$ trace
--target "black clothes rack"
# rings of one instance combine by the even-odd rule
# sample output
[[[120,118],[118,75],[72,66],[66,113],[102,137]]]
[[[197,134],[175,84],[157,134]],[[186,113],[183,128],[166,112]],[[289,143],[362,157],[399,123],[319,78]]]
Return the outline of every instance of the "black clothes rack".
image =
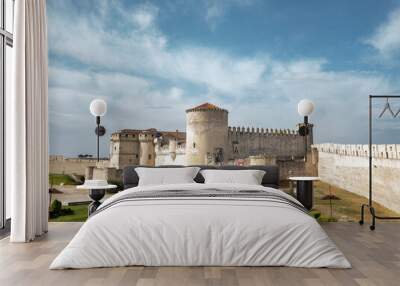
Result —
[[[400,99],[400,95],[369,95],[369,197],[368,204],[363,204],[361,207],[361,218],[359,222],[360,226],[364,224],[364,208],[368,208],[372,217],[372,223],[370,226],[370,230],[375,230],[375,223],[376,219],[380,219],[385,220],[389,219],[394,220],[400,219],[400,217],[386,217],[377,215],[373,206],[372,195],[372,136],[372,101],[375,99],[386,99],[386,103],[384,108],[382,112],[380,113],[379,118],[383,116],[384,113],[388,110],[394,119],[400,114],[400,109],[395,114],[390,107],[389,99],[396,98]]]

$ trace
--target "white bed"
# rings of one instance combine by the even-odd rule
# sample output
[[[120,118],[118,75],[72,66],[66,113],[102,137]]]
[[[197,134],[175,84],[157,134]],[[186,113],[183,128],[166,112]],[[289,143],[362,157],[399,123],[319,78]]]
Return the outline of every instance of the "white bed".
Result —
[[[230,197],[199,197],[181,196],[124,200],[122,198],[148,191],[158,192],[175,191],[207,192],[211,189],[221,191],[262,191],[269,195],[284,197],[289,201],[298,203],[295,199],[279,190],[260,186],[232,184],[201,184],[194,183],[157,186],[145,186],[132,188],[119,193],[106,200],[100,207],[97,213],[89,218],[69,244],[51,264],[50,269],[108,267],[135,265],[156,266],[277,266],[351,268],[350,264],[341,252],[314,219],[293,205],[277,200],[266,200],[262,198]]]

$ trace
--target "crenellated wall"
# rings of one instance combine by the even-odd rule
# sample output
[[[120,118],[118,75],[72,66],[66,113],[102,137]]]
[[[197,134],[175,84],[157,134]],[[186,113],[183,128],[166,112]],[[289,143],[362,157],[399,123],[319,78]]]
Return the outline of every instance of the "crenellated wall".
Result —
[[[95,166],[98,164],[96,159],[88,159],[70,158],[66,158],[60,155],[50,155],[49,158],[49,173],[56,174],[70,174],[85,175],[86,168],[90,166]],[[108,160],[100,160],[100,165],[108,164]]]
[[[305,153],[305,138],[299,135],[298,130],[282,129],[274,129],[235,127],[228,127],[228,154],[229,160],[243,158],[245,158],[249,156],[262,154],[264,155],[278,157],[304,157]],[[311,131],[307,138],[308,149],[312,143],[312,126]]]
[[[331,184],[363,196],[368,198],[368,160],[369,152],[368,145],[334,144],[330,143],[313,145],[318,151],[318,175],[322,180]],[[372,145],[373,169],[373,200],[395,211],[400,212],[400,144],[382,144],[382,145]]]
[[[369,157],[369,145],[353,144],[343,144],[326,143],[322,144],[313,145],[318,149],[319,152],[333,153],[343,155],[355,156],[362,157]],[[400,160],[400,144],[372,144],[372,158],[389,159],[396,159]]]

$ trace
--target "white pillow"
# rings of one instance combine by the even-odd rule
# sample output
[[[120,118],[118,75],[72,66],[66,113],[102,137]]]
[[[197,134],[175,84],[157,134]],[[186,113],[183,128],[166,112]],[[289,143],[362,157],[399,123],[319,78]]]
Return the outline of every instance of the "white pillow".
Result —
[[[204,178],[206,184],[213,183],[229,183],[240,184],[257,185],[261,185],[264,176],[266,172],[261,170],[219,170],[207,169],[200,172]]]
[[[138,185],[141,186],[156,185],[175,184],[194,183],[194,179],[201,168],[196,167],[174,168],[152,168],[138,167],[134,169],[137,172],[139,179]]]

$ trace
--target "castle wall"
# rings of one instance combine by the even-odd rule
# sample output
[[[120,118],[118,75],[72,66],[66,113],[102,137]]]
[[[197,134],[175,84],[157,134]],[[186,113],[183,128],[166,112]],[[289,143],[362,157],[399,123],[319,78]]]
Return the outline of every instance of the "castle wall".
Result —
[[[203,165],[212,164],[210,160],[216,148],[222,148],[224,152],[224,160],[227,161],[227,155],[226,157],[227,150],[228,128],[228,112],[225,110],[201,110],[197,111],[190,111],[186,113],[186,165]]]
[[[279,158],[272,156],[267,156],[261,155],[253,156],[243,159],[237,159],[230,163],[234,165],[246,166],[269,165],[276,165],[279,167],[280,181],[288,180],[288,177],[295,176],[317,176],[317,168],[318,158],[313,154],[309,153],[307,161],[305,163],[304,158]]]
[[[289,177],[294,176],[302,176],[309,175],[307,169],[306,170],[306,165],[305,161],[300,159],[296,160],[283,160],[277,161],[277,165],[279,166],[280,178],[280,180],[288,180]]]
[[[96,166],[98,160],[94,159],[86,159],[70,158],[66,158],[62,156],[50,156],[49,161],[49,173],[56,174],[70,174],[85,175],[86,168],[90,166]],[[103,164],[107,163],[109,161],[103,160],[99,161]]]
[[[101,168],[93,168],[93,170],[90,166],[88,169],[91,169],[92,177],[87,177],[90,179],[98,179],[107,180],[109,184],[116,183],[122,183],[122,179],[123,171],[122,169],[111,168],[107,167]],[[86,172],[90,174],[90,171]]]
[[[155,164],[156,166],[169,165],[186,165],[186,152],[185,145],[181,147],[177,146],[175,154],[171,154],[169,149],[168,146],[166,148],[162,148],[157,150]]]
[[[353,145],[331,144],[319,144],[314,146],[318,149],[318,174],[321,180],[362,196],[368,197],[368,145]],[[373,200],[395,211],[400,212],[400,191],[399,187],[400,183],[400,145],[373,145]]]
[[[287,129],[283,130],[271,129],[259,129],[239,127],[229,127],[228,134],[228,158],[231,160],[262,154],[267,156],[282,157],[304,157],[305,153],[305,138],[299,135],[297,131]],[[310,146],[312,141],[312,134],[308,136],[307,145]]]

